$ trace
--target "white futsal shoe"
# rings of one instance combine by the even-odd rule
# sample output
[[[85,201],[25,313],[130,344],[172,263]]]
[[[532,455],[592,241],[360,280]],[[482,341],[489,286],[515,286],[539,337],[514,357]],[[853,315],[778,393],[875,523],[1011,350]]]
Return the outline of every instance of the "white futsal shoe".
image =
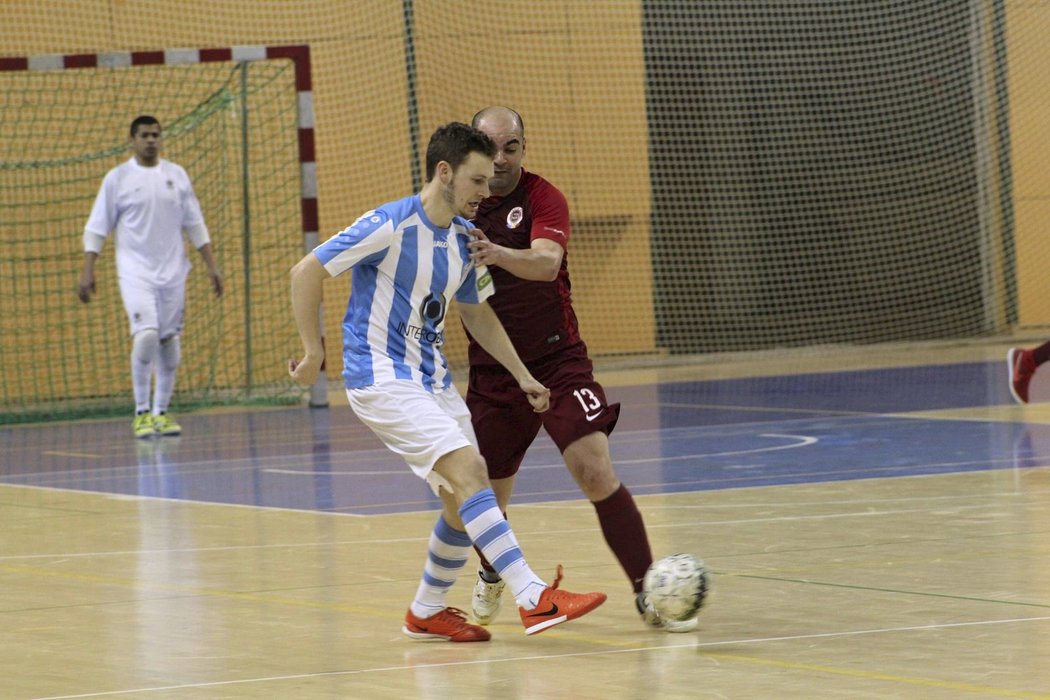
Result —
[[[506,584],[503,580],[493,583],[485,581],[480,570],[473,592],[471,610],[472,616],[475,622],[480,625],[487,625],[494,621],[501,607],[501,595]]]

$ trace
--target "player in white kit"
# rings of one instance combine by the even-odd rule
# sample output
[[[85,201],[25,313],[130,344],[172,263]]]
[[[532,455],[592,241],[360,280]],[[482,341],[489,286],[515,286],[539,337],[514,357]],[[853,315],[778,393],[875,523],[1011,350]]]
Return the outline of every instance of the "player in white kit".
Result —
[[[343,326],[343,374],[351,409],[442,498],[443,509],[431,533],[422,577],[401,630],[412,639],[443,639],[455,642],[487,641],[491,635],[482,627],[468,623],[462,610],[446,605],[447,594],[476,544],[499,572],[516,599],[526,634],[533,634],[592,611],[607,599],[604,593],[579,594],[557,589],[561,571],[550,587],[528,566],[511,528],[497,505],[464,401],[455,388],[442,349],[447,308],[454,297],[462,321],[479,343],[508,369],[536,411],[547,410],[550,392],[526,370],[486,299],[494,292],[488,269],[472,264],[468,245],[473,227],[468,220],[488,193],[496,145],[475,128],[455,122],[439,128],[430,139],[426,157],[426,183],[419,194],[379,206],[305,256],[292,270],[292,304],[305,355],[288,365],[292,377],[305,385],[316,381],[324,356],[319,315],[323,281],[353,269],[351,293]]]
[[[179,435],[182,429],[167,412],[180,362],[180,335],[183,324],[186,279],[191,266],[183,240],[183,230],[204,261],[216,296],[222,296],[225,284],[213,254],[209,233],[188,174],[181,166],[159,157],[162,141],[161,125],[156,118],[145,115],[137,117],[130,126],[132,158],[106,173],[84,230],[84,264],[77,293],[81,301],[87,304],[96,290],[94,265],[107,237],[114,234],[118,281],[132,336],[131,364],[133,393],[136,406],[132,429],[136,437],[144,438],[156,435]],[[155,375],[155,390],[150,394]]]

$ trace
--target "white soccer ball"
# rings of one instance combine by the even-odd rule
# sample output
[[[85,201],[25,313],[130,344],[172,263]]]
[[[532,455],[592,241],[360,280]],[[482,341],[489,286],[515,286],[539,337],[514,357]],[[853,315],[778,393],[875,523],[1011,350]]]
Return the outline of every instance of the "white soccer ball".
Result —
[[[704,602],[709,586],[709,575],[703,562],[687,553],[676,553],[653,562],[646,572],[643,582],[643,590],[649,602],[660,616],[666,620],[683,621],[692,619],[697,615]]]

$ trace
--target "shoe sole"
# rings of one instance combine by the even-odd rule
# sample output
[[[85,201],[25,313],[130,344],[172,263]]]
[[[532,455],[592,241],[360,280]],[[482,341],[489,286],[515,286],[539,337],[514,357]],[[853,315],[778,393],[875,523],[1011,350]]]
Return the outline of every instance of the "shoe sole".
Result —
[[[449,636],[431,633],[426,633],[414,632],[404,625],[402,629],[403,634],[416,641],[425,642],[440,642],[444,641],[456,643],[464,643],[488,641],[488,638],[466,639],[455,639]]]
[[[407,626],[403,626],[402,631],[405,635],[414,640],[419,641],[451,641],[451,638],[447,636],[428,633],[419,633],[411,631]]]
[[[1007,356],[1008,370],[1008,388],[1015,402],[1022,404],[1028,403],[1018,395],[1014,389],[1015,357],[1022,351],[1017,348],[1011,348],[1008,352]]]
[[[567,621],[569,619],[567,615],[547,620],[533,625],[525,629],[525,635],[531,635],[536,634],[557,625]]]
[[[601,598],[597,599],[594,603],[586,607],[577,610],[572,616],[568,615],[564,615],[535,624],[525,628],[525,635],[532,635],[544,631],[562,623],[580,618],[596,609],[606,601],[607,597],[603,594]]]

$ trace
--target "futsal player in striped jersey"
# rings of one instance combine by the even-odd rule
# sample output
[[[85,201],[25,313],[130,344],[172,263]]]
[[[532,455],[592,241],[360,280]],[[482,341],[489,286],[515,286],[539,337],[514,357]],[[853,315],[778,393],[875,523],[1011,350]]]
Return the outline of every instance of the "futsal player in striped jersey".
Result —
[[[144,114],[131,121],[129,142],[134,156],[106,173],[83,233],[84,261],[77,294],[81,301],[88,304],[96,290],[95,262],[111,232],[115,236],[116,266],[121,296],[130,323],[132,384],[136,410],[131,429],[136,438],[179,435],[182,427],[166,412],[174,390],[177,369],[181,361],[180,340],[184,316],[186,280],[191,267],[183,239],[184,230],[206,265],[215,296],[223,296],[224,286],[198,200],[185,169],[159,156],[163,140],[161,126],[156,118]]]
[[[465,613],[446,604],[448,592],[469,557],[473,544],[486,554],[514,595],[526,634],[533,634],[590,612],[607,599],[604,593],[579,594],[559,589],[561,566],[550,586],[530,568],[490,486],[466,405],[454,385],[442,350],[448,306],[455,298],[461,319],[476,340],[509,371],[534,412],[548,409],[549,391],[526,370],[487,301],[494,291],[487,268],[473,265],[468,247],[473,228],[468,220],[489,192],[495,147],[491,139],[469,125],[453,122],[435,130],[426,151],[426,183],[418,194],[377,207],[306,255],[291,271],[292,306],[305,354],[288,365],[293,379],[311,385],[317,378],[324,358],[319,313],[324,279],[353,270],[350,298],[343,325],[343,375],[351,408],[368,427],[442,498],[443,508],[431,534],[422,578],[404,621],[403,632],[411,638],[468,642],[489,640],[490,632],[467,621]]]

